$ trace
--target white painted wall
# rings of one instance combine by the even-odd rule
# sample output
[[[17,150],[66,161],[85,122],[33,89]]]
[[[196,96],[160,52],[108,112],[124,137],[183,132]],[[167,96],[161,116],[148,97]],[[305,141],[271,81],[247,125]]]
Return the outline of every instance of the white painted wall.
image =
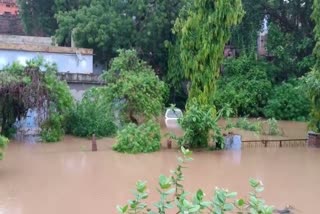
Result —
[[[82,73],[93,73],[93,55],[81,55],[77,56],[77,54],[60,53],[36,52],[25,51],[15,50],[0,50],[0,70],[16,61],[20,62],[21,64],[25,65],[26,61],[36,58],[38,56],[42,56],[47,62],[56,63],[58,68],[58,72]]]

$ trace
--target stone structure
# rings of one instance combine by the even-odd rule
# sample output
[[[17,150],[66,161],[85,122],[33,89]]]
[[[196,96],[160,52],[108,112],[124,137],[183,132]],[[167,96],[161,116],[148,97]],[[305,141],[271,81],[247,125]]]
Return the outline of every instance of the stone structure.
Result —
[[[15,0],[0,0],[0,34],[8,34],[23,35],[24,33],[23,28],[20,17],[19,16],[19,9],[17,5]]]
[[[23,30],[23,29],[20,18],[19,16],[8,14],[3,14],[5,15],[0,15],[0,34],[8,34],[23,35],[25,34]]]
[[[47,46],[56,46],[53,38],[51,37],[40,37],[28,36],[14,35],[0,34],[0,43],[11,44],[28,45]]]
[[[267,51],[266,44],[267,46],[267,32],[261,32],[263,33],[259,33],[259,34],[257,42],[257,49],[258,49],[257,51],[259,56],[269,56],[268,52]]]
[[[98,77],[100,76],[92,73],[90,74],[66,73],[59,73],[58,76],[60,80],[63,80],[67,82],[70,88],[71,93],[75,100],[79,101],[80,100],[81,100],[85,91],[92,87],[98,86],[102,86],[106,83]]]
[[[308,135],[308,145],[312,147],[320,147],[320,133],[309,132]]]

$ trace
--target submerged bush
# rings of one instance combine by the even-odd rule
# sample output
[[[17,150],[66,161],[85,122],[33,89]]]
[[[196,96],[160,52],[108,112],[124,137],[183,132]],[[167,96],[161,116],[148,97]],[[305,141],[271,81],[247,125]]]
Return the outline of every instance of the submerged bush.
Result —
[[[62,122],[64,118],[63,116],[56,113],[53,113],[41,126],[41,130],[40,134],[42,141],[50,143],[55,142],[57,142],[61,140],[63,135],[64,135],[64,129],[62,125]]]
[[[160,142],[161,138],[160,129],[160,125],[152,121],[146,123],[139,126],[133,123],[128,124],[127,126],[117,133],[117,143],[113,145],[113,150],[124,153],[147,153],[156,151],[160,149]]]
[[[0,160],[4,159],[3,158],[4,153],[4,149],[5,149],[9,141],[8,138],[5,137],[0,135]]]
[[[235,125],[236,128],[239,128],[245,130],[256,132],[260,133],[262,130],[262,123],[260,121],[254,122],[250,122],[248,119],[244,117],[245,118],[239,118]]]
[[[83,137],[88,137],[94,134],[99,137],[104,137],[112,135],[116,132],[116,126],[113,121],[114,119],[110,104],[104,102],[103,95],[104,91],[100,88],[93,88],[85,92],[83,99],[75,105],[75,106],[71,111],[68,117],[67,122],[68,132],[76,136]]]
[[[268,131],[267,134],[270,135],[280,135],[282,134],[280,129],[278,125],[278,121],[274,118],[271,118],[267,120],[268,127]]]
[[[208,106],[199,105],[197,102],[191,103],[183,117],[179,119],[179,123],[184,131],[183,137],[177,139],[180,146],[183,146],[189,148],[204,148],[209,146],[209,141],[213,141],[218,149],[224,149],[224,140],[222,135],[221,130],[217,123],[222,116],[222,112],[217,113],[214,107]]]

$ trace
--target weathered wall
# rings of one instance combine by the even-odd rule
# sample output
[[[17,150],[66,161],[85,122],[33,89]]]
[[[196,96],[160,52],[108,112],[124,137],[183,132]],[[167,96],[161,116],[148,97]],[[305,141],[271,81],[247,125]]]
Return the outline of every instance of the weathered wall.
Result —
[[[99,85],[93,84],[84,84],[72,83],[68,83],[68,84],[70,88],[71,93],[73,97],[76,101],[80,101],[82,99],[84,92],[92,87],[99,87]]]
[[[12,35],[0,35],[0,43],[13,44],[32,45],[40,45],[49,46],[54,45],[54,42],[52,38],[50,37],[38,37],[30,36]]]
[[[76,53],[60,53],[38,52],[34,52],[15,50],[6,50],[0,49],[0,70],[7,65],[11,64],[16,61],[20,62],[21,64],[25,64],[25,62],[34,58],[38,56],[42,56],[45,60],[49,62],[56,63],[58,68],[59,72],[82,73],[93,73],[93,55],[82,55],[79,58]]]
[[[4,15],[0,15],[0,34],[8,34],[23,35],[25,34],[23,30],[23,27],[20,20],[19,16],[8,14],[2,14]]]

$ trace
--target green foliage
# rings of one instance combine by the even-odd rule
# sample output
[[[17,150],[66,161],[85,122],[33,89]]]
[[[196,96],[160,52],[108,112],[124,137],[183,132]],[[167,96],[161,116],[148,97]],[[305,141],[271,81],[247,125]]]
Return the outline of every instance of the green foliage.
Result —
[[[316,65],[315,67],[305,78],[307,90],[310,102],[311,108],[309,124],[309,128],[313,131],[316,132],[320,132],[320,70],[317,70],[317,69]]]
[[[255,59],[251,56],[244,55],[236,59],[227,60],[224,67],[224,71],[222,76],[218,82],[218,87],[214,102],[218,109],[222,109],[227,103],[232,108],[236,116],[244,116],[249,115],[253,117],[258,117],[263,115],[263,110],[268,100],[272,88],[272,84],[268,76],[268,71],[270,68],[266,62]]]
[[[62,122],[64,119],[64,117],[63,116],[58,114],[59,113],[51,113],[50,117],[43,123],[41,125],[41,131],[40,135],[42,140],[45,142],[51,143],[53,142],[57,142],[61,140],[63,135],[64,135],[64,129],[62,126]]]
[[[190,157],[192,153],[191,151],[187,150],[182,147],[183,158],[178,158],[179,163],[176,169],[172,171],[171,178],[164,175],[159,176],[159,185],[158,192],[160,196],[160,200],[152,204],[157,211],[153,211],[152,207],[145,202],[149,196],[146,182],[138,181],[136,187],[133,193],[134,195],[134,199],[128,201],[128,204],[121,206],[117,206],[117,209],[120,214],[128,214],[133,213],[140,214],[144,213],[157,214],[164,214],[170,212],[171,209],[176,209],[178,214],[187,213],[207,213],[214,214],[235,213],[268,214],[272,214],[274,209],[273,207],[265,204],[265,201],[258,196],[264,189],[262,182],[252,179],[249,182],[252,189],[247,200],[243,199],[236,199],[237,193],[235,192],[230,192],[226,189],[216,188],[214,195],[210,201],[205,201],[205,193],[200,189],[196,191],[191,200],[189,198],[190,192],[189,194],[181,183],[179,182],[183,180],[183,173],[181,169],[185,168],[185,162],[192,160]]]
[[[24,27],[25,31],[28,35],[43,36],[49,36],[53,33],[57,26],[56,21],[54,18],[54,14],[55,12],[53,7],[54,5],[54,0],[31,0],[33,1],[18,0],[19,8],[19,14],[22,20]]]
[[[9,139],[5,137],[0,135],[0,160],[2,160],[4,155],[4,151],[6,147],[9,142]]]
[[[271,118],[267,120],[268,128],[268,135],[281,135],[281,132],[279,127],[278,124],[277,120],[275,118]]]
[[[55,35],[59,43],[70,43],[72,30],[74,40],[78,46],[92,48],[94,49],[97,55],[96,59],[102,62],[107,62],[117,55],[117,50],[122,48],[127,49],[133,48],[139,50],[139,54],[143,59],[148,61],[157,71],[162,72],[165,70],[167,62],[167,51],[163,41],[170,40],[172,36],[171,29],[175,20],[182,3],[180,0],[160,0],[152,2],[148,0],[130,1],[114,1],[96,0],[85,6],[80,6],[77,10],[73,10],[65,12],[59,11],[56,15],[58,24],[58,28]]]
[[[239,118],[235,125],[236,128],[240,128],[241,129],[255,132],[260,133],[262,132],[262,123],[260,121],[254,122],[250,122],[247,118],[243,117],[245,118]]]
[[[252,131],[259,134],[274,135],[282,135],[282,133],[278,125],[278,121],[274,118],[271,118],[266,121],[260,121],[259,119],[256,121],[250,121],[246,118],[245,117],[243,118],[239,118],[235,124],[234,127],[239,128],[245,130]]]
[[[195,101],[189,105],[187,110],[183,117],[179,119],[179,123],[184,132],[183,137],[177,139],[179,144],[180,145],[189,148],[204,148],[208,147],[209,143],[212,139],[212,142],[216,144],[217,149],[224,149],[224,139],[222,135],[221,130],[217,123],[222,116],[225,109],[221,110],[216,116],[216,109],[208,105],[200,105]]]
[[[311,110],[310,117],[309,126],[312,131],[319,132],[320,132],[320,12],[319,14],[320,8],[320,1],[318,0],[314,0],[313,3],[313,10],[312,17],[316,24],[314,29],[316,44],[313,51],[314,55],[316,59],[316,62],[313,68],[305,78],[307,88],[310,101],[311,101]]]
[[[308,97],[303,82],[300,80],[295,80],[297,81],[284,82],[274,87],[267,104],[264,109],[264,113],[265,117],[270,118],[274,118],[280,120],[292,120],[305,121],[308,117],[310,107]]]
[[[136,51],[132,50],[119,50],[119,56],[113,59],[109,70],[102,75],[103,79],[109,84],[106,87],[106,95],[105,99],[109,100],[112,104],[114,109],[120,111],[122,122],[132,122],[137,124],[143,121],[147,121],[156,117],[162,112],[165,98],[167,93],[167,89],[165,83],[159,80],[158,76],[156,76],[152,68],[145,62],[138,58]]]
[[[113,145],[113,150],[124,153],[146,153],[158,151],[160,148],[160,143],[161,137],[159,124],[152,121],[148,121],[148,122],[138,126],[132,123],[129,124],[117,133],[117,143]]]
[[[240,54],[250,54],[256,52],[257,48],[257,41],[258,33],[263,25],[263,20],[265,16],[263,4],[266,0],[242,0],[243,8],[245,12],[244,16],[240,24],[232,28],[232,34],[230,40],[230,44],[233,45]]]
[[[296,35],[296,32],[288,31],[284,31],[278,24],[271,23],[269,27],[267,45],[267,49],[270,55],[274,57],[272,62],[278,69],[273,73],[273,77],[275,81],[281,83],[282,81],[286,81],[292,78],[300,77],[310,70],[314,63],[314,59],[311,54],[314,42],[310,35],[306,35],[301,38],[301,35]],[[311,34],[311,31],[306,33]]]
[[[73,103],[73,99],[66,83],[58,80],[57,75],[57,67],[53,64],[47,63],[41,58],[36,58],[27,62],[25,66],[14,63],[0,71],[0,109],[2,113],[0,115],[1,129],[1,133],[9,137],[15,121],[25,117],[28,110],[31,109],[37,110],[39,117],[37,121],[43,126],[41,135],[44,137],[44,141],[60,140],[64,127],[64,117],[71,107]]]
[[[68,132],[76,136],[84,137],[88,137],[94,134],[98,137],[104,137],[112,135],[116,132],[116,126],[114,123],[114,118],[113,113],[111,109],[110,104],[104,102],[104,88],[92,88],[85,92],[82,100],[76,104],[69,114],[67,118],[67,122]]]
[[[233,0],[229,1],[219,0],[215,1],[209,0],[195,0],[187,13],[186,17],[180,17],[176,20],[175,29],[178,35],[180,48],[180,58],[184,73],[186,78],[191,81],[191,86],[189,89],[189,102],[195,97],[201,104],[212,104],[212,101],[216,85],[216,80],[219,74],[221,64],[223,60],[223,53],[225,45],[229,39],[231,34],[231,27],[239,23],[243,15],[242,5],[240,0]]]

